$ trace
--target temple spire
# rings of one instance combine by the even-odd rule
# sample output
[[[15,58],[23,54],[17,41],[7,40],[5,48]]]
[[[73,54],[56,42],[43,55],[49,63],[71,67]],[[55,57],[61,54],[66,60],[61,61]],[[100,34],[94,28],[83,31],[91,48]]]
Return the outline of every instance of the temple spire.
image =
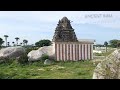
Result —
[[[64,17],[60,20],[59,20],[56,28],[55,33],[53,37],[53,41],[57,42],[58,41],[65,42],[63,41],[68,42],[72,41],[70,42],[78,41],[75,33],[73,28],[72,28],[70,20],[66,17]]]

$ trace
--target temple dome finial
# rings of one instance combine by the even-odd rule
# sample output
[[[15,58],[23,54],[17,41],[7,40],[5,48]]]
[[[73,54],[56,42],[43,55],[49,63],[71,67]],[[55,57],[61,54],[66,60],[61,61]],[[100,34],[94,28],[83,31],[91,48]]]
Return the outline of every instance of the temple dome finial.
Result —
[[[60,20],[64,22],[69,21],[67,17],[65,16]]]

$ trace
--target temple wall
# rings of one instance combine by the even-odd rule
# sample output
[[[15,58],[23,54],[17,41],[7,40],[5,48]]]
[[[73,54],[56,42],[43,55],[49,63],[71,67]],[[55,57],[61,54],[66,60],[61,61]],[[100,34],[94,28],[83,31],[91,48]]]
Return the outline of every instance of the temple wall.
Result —
[[[72,61],[85,60],[89,60],[93,59],[93,43],[89,43],[85,42],[87,43],[75,42],[55,42],[55,57],[57,61]]]

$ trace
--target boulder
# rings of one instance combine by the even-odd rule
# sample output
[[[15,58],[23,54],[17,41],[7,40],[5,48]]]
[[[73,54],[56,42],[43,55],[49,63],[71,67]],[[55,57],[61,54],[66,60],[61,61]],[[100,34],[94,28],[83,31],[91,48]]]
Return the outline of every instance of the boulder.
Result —
[[[10,57],[11,58],[15,58],[20,56],[24,54],[25,53],[25,49],[23,47],[17,46],[19,47],[10,47],[4,48],[0,50],[0,59],[2,57],[3,58]]]
[[[37,61],[41,59],[42,55],[46,54],[47,55],[48,55],[50,59],[54,59],[55,55],[55,45],[54,44],[50,46],[45,46],[40,48],[37,50],[33,50],[29,52],[27,56],[28,56],[28,61]]]
[[[93,74],[93,79],[120,79],[120,50],[115,50],[113,53],[108,56],[96,66],[96,67]]]
[[[47,58],[44,62],[45,65],[51,65],[52,63],[52,61],[48,59]]]

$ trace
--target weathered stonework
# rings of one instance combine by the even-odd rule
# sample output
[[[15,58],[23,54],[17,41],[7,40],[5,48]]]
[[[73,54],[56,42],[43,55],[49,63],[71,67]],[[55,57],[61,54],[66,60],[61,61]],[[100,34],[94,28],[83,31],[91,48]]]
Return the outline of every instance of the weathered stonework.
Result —
[[[51,41],[56,42],[74,42],[78,41],[75,33],[73,28],[72,27],[70,23],[70,19],[69,21],[67,17],[64,17],[60,20],[59,21],[56,28],[55,33],[53,37],[53,40]]]

